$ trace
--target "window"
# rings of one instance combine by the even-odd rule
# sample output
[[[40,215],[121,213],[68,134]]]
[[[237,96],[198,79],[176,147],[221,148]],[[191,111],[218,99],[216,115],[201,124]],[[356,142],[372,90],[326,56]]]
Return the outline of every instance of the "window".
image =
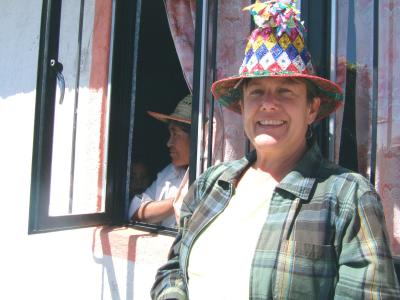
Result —
[[[399,13],[400,6],[399,2],[387,0],[376,1],[335,0],[337,11],[337,31],[336,76],[345,91],[345,105],[336,114],[337,125],[343,123],[335,131],[336,145],[336,158],[341,164],[362,174],[374,184],[381,197],[391,244],[394,255],[400,255],[400,221],[399,179],[400,152],[399,107],[399,90],[396,84],[399,78],[400,60],[395,54],[400,44],[400,32],[395,20]]]
[[[132,102],[132,80],[134,43],[136,20],[136,14],[140,9],[140,2],[120,3],[111,0],[103,1],[49,1],[43,1],[37,84],[37,98],[36,102],[29,228],[30,233],[115,222],[122,220],[127,187],[126,164],[128,160],[128,148],[132,146],[128,141]],[[132,48],[124,49],[120,45],[131,42]]]

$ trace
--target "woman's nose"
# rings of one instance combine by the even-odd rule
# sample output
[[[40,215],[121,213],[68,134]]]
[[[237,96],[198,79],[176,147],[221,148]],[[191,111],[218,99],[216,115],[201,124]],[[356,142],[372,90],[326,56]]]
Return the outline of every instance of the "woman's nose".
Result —
[[[262,99],[261,101],[260,108],[263,111],[268,111],[275,110],[277,109],[277,105],[276,98],[273,94],[266,94]]]

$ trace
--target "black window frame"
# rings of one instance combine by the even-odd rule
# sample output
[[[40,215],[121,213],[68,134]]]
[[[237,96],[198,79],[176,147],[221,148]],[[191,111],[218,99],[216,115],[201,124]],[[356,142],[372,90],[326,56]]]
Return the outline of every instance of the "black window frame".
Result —
[[[112,56],[111,83],[112,88],[111,95],[107,173],[106,180],[105,212],[85,214],[50,217],[49,212],[51,167],[54,119],[54,114],[57,79],[57,66],[61,12],[62,0],[43,0],[42,8],[37,77],[35,118],[31,178],[31,189],[28,230],[28,234],[108,224],[120,224],[124,223],[125,213],[129,199],[129,173],[131,157],[133,118],[135,95],[135,75],[136,65],[135,61],[138,41],[136,37],[140,18],[141,1],[115,1],[115,7]]]

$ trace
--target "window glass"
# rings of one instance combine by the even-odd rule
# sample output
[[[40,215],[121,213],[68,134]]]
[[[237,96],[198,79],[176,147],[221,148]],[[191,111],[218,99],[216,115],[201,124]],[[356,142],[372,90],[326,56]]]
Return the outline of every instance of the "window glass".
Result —
[[[345,104],[338,111],[336,115],[337,124],[343,124],[336,127],[336,146],[340,147],[339,163],[346,167],[359,172],[367,177],[371,174],[370,166],[371,150],[371,124],[372,102],[372,80],[374,45],[373,36],[374,24],[372,21],[374,18],[374,1],[338,0],[338,6],[337,57],[337,71],[336,78],[338,83],[342,85],[345,95]],[[336,157],[338,157],[338,148],[336,150]]]
[[[400,47],[400,26],[398,26],[398,18],[400,14],[400,1],[382,0],[379,4],[379,58],[378,81],[378,113],[377,136],[377,157],[376,186],[382,198],[389,234],[394,255],[400,256],[400,143],[400,58],[398,54]]]
[[[107,159],[107,154],[109,103],[109,81],[112,17],[111,1],[87,1],[73,0],[62,2],[59,41],[59,53],[58,60],[63,66],[64,89],[63,84],[59,79],[56,98],[54,121],[53,150],[51,165],[51,180],[49,216],[104,212],[105,182]]]
[[[337,81],[343,85],[345,93],[345,104],[337,113],[337,124],[343,124],[337,127],[336,136],[340,150],[336,149],[341,165],[359,172],[368,178],[374,183],[382,199],[389,235],[394,255],[400,255],[400,184],[398,180],[400,173],[400,92],[398,83],[400,79],[400,59],[397,53],[400,46],[400,30],[396,20],[400,13],[400,2],[389,0],[378,1],[368,0],[359,1],[351,0],[338,0],[337,71]],[[378,3],[379,9],[373,7]],[[377,35],[373,35],[376,28]],[[374,69],[374,62],[378,67]],[[375,63],[374,54],[377,58]]]

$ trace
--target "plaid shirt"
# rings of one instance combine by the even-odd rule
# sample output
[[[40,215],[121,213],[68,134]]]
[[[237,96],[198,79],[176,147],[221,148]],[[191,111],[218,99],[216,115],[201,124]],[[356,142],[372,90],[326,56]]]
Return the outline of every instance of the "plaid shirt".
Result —
[[[256,247],[252,264],[249,299],[400,299],[399,285],[395,273],[379,195],[364,177],[323,160],[317,145],[310,147],[297,165],[275,188],[271,201],[269,214],[265,222]],[[182,206],[179,232],[169,254],[169,261],[159,269],[151,294],[153,299],[188,299],[187,283],[187,267],[190,250],[197,237],[225,208],[234,192],[238,177],[257,159],[254,152],[243,159],[215,166],[209,169],[191,186]],[[234,272],[234,261],[231,269],[226,272]]]

